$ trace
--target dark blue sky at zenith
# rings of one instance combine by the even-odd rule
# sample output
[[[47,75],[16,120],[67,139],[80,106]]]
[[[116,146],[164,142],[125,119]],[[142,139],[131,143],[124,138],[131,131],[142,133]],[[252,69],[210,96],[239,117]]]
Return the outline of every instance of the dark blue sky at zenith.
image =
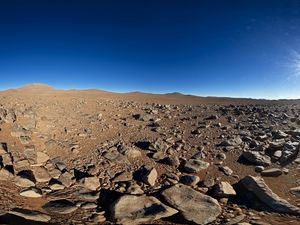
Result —
[[[224,96],[266,98],[300,98],[300,0],[294,0],[185,0],[145,0],[141,1],[63,0],[1,0],[0,5],[0,89],[14,88],[31,83],[45,83],[60,88],[95,88],[120,92],[137,91],[162,93],[171,92],[179,92],[205,96]]]

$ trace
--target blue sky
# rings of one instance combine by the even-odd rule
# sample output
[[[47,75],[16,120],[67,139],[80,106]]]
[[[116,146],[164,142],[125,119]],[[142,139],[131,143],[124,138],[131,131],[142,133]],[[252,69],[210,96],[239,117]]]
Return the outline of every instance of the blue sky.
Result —
[[[87,0],[5,0],[0,2],[0,89],[14,88],[31,83],[45,83],[60,88],[96,88],[121,92],[138,91],[164,93],[169,92],[179,92],[205,96],[222,96],[268,98],[300,98],[300,0],[241,0],[205,0],[201,1],[193,0],[184,1],[174,0],[115,1]]]

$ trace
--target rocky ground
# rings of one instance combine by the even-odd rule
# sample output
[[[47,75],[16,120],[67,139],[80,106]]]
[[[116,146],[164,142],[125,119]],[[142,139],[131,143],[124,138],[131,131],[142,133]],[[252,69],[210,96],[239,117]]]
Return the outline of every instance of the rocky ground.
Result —
[[[31,85],[24,88],[0,92],[0,224],[212,224],[266,225],[271,224],[300,224],[300,132],[300,101],[271,101],[246,99],[202,98],[181,95],[177,93],[162,95],[150,95],[141,93],[119,94],[92,90],[86,91],[59,91],[43,85]]]

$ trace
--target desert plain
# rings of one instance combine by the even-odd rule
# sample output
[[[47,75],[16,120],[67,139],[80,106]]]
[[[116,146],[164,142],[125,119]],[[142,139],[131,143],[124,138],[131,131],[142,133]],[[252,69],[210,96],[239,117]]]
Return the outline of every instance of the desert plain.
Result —
[[[0,224],[174,224],[271,225],[300,225],[300,100],[263,100],[189,96],[178,93],[164,94],[127,93],[123,94],[94,90],[58,90],[46,85],[36,84],[0,92]]]

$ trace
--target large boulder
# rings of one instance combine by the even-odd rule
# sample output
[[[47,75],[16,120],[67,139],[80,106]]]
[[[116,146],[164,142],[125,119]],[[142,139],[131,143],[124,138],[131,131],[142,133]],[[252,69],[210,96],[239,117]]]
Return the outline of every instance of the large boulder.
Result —
[[[132,224],[145,223],[162,218],[171,216],[177,213],[178,211],[161,203],[159,200],[154,197],[142,196],[128,195],[124,195],[114,202],[111,207],[111,214],[113,219],[119,224]]]
[[[211,197],[198,192],[191,188],[185,185],[175,185],[165,190],[161,193],[165,200],[173,207],[180,211],[180,212],[185,219],[194,223],[203,225],[212,222],[219,216],[221,212],[221,208],[217,200]]]
[[[248,176],[246,176],[239,182],[242,186],[248,192],[250,192],[255,195],[255,197],[268,207],[275,212],[282,213],[292,214],[295,215],[300,216],[300,209],[281,198],[270,189],[264,181],[264,179],[260,177]]]

